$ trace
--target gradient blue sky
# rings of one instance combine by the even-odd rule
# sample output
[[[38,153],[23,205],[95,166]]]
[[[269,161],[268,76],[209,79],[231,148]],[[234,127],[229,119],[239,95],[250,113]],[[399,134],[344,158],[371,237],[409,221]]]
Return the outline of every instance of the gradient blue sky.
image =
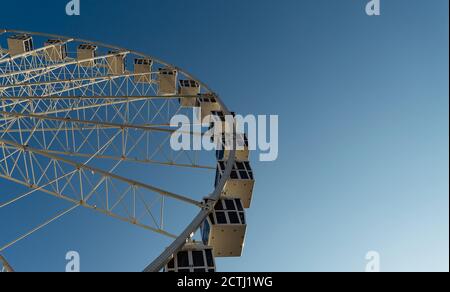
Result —
[[[37,1],[2,1],[0,8],[0,27],[52,33],[102,41],[148,53],[186,69],[208,84],[223,97],[230,109],[243,114],[276,114],[280,116],[280,157],[275,163],[253,162],[257,180],[252,209],[248,212],[249,226],[245,252],[243,258],[218,261],[220,271],[364,271],[366,253],[371,250],[380,252],[383,271],[448,271],[449,267],[449,93],[448,80],[449,76],[448,0],[382,0],[382,17],[368,17],[363,10],[367,0],[224,0],[96,1],[82,0],[81,17],[67,17],[64,11],[66,1]],[[79,211],[4,253],[18,270],[64,270],[65,251],[77,249],[82,254],[82,270],[141,270],[152,257],[151,242],[146,234],[122,224],[114,224],[100,215]],[[29,229],[31,225],[17,223],[25,216],[32,221],[38,217],[30,200],[23,211],[0,214],[0,245],[13,238],[13,231]],[[0,181],[5,194],[13,189],[9,183]]]

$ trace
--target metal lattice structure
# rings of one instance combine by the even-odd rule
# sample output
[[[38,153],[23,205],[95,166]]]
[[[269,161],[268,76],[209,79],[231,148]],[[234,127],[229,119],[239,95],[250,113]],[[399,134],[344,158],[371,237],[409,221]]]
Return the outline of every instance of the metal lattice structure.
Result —
[[[171,257],[183,247],[190,235],[198,230],[218,201],[235,162],[235,150],[231,151],[224,174],[212,194],[202,194],[210,199],[206,203],[199,195],[181,194],[130,177],[117,169],[137,164],[177,169],[197,169],[215,172],[216,166],[202,162],[202,154],[194,151],[173,151],[170,146],[170,137],[176,130],[169,125],[173,116],[179,114],[193,115],[191,108],[182,107],[183,101],[194,101],[203,96],[213,97],[226,115],[230,113],[218,96],[203,83],[179,68],[141,53],[99,43],[46,34],[6,30],[0,30],[0,65],[0,182],[7,182],[25,187],[29,190],[0,203],[0,210],[38,192],[47,194],[57,199],[70,203],[70,208],[58,214],[28,233],[5,245],[0,247],[1,252],[77,208],[86,208],[137,226],[171,239],[172,243],[145,271],[160,271]],[[164,226],[168,217],[173,216],[167,206],[171,201],[196,209],[197,216],[185,222],[181,232],[173,232]],[[196,95],[180,94],[179,89],[170,93],[170,81],[193,80],[188,84],[202,86]],[[0,257],[4,270],[13,271],[4,258]],[[193,131],[189,135],[202,135]]]

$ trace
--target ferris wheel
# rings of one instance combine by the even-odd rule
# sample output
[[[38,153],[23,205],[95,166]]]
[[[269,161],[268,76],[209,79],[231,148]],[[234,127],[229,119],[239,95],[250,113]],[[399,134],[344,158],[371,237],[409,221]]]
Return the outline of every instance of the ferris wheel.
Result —
[[[79,209],[108,216],[133,228],[140,228],[155,236],[164,238],[166,245],[158,247],[157,257],[149,258],[145,271],[192,272],[216,272],[216,257],[241,257],[247,226],[245,211],[250,207],[255,180],[249,161],[248,142],[245,133],[233,134],[234,145],[240,140],[244,147],[207,151],[173,150],[170,144],[171,137],[176,130],[171,123],[172,117],[181,114],[191,117],[192,125],[188,134],[192,136],[204,134],[194,130],[195,121],[203,121],[212,115],[221,119],[231,114],[218,95],[205,84],[183,70],[165,62],[138,52],[96,42],[41,33],[7,30],[0,30],[0,189],[8,189],[8,195],[0,195],[0,214],[25,199],[39,194],[68,204],[67,208],[49,216],[47,220],[35,223],[33,229],[14,238],[5,238],[0,230],[0,271],[13,271],[14,258],[8,258],[9,264],[2,254],[51,224],[60,224],[59,220]],[[186,175],[197,180],[181,185],[174,181],[167,183],[170,178]],[[194,189],[201,185],[211,190],[204,194]],[[218,143],[226,144],[225,133]],[[21,191],[15,195],[9,192],[16,189]]]

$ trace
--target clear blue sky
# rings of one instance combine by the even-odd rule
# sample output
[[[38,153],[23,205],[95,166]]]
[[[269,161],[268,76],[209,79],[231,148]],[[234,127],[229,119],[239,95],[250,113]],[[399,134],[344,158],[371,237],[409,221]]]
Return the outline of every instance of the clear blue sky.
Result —
[[[372,249],[380,252],[382,269],[386,271],[432,271],[449,269],[449,90],[448,83],[449,73],[448,0],[382,0],[382,17],[367,17],[363,9],[367,0],[224,0],[96,1],[82,0],[81,17],[67,17],[64,11],[65,1],[3,1],[0,10],[0,27],[46,32],[96,40],[145,52],[187,69],[221,95],[232,110],[244,114],[278,114],[280,118],[280,158],[272,163],[253,162],[257,180],[252,209],[248,212],[249,226],[245,252],[243,258],[218,261],[220,271],[364,271],[365,254]],[[80,210],[4,253],[19,270],[64,270],[64,257],[67,250],[80,250],[83,270],[141,270],[154,255],[151,248],[155,238],[122,223],[117,224],[102,216]],[[8,210],[0,214],[0,245],[13,238],[13,231],[28,230],[40,216],[35,207],[47,208],[52,201],[43,196],[26,201],[20,211]],[[4,194],[18,191],[5,181],[0,181]]]

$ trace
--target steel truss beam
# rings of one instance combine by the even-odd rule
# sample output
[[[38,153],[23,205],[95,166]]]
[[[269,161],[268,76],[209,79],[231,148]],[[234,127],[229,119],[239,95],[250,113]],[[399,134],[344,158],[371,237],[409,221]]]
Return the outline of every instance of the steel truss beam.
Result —
[[[78,170],[85,170],[108,178],[117,180],[129,184],[130,186],[142,188],[159,194],[163,196],[178,200],[187,203],[191,204],[198,207],[203,207],[203,203],[197,201],[185,196],[176,194],[156,187],[117,175],[113,173],[109,172],[80,163],[51,154],[45,151],[33,148],[10,141],[0,139],[0,145],[6,145],[11,146],[16,149],[25,152],[34,153],[48,158],[52,160],[59,161],[63,163],[71,166]]]
[[[150,96],[100,96],[102,95],[96,96],[58,96],[25,96],[2,96],[0,100],[16,100],[23,101],[42,100],[46,100],[50,101],[55,100],[92,100],[90,99],[99,100],[117,100],[115,99],[131,101],[136,100],[142,100],[165,99],[171,99],[175,100],[182,99],[193,99],[203,95],[187,96],[189,95],[176,95],[164,96],[160,95]]]
[[[120,124],[94,121],[73,119],[69,118],[61,118],[44,115],[30,114],[25,114],[8,112],[0,111],[0,115],[13,117],[20,118],[31,118],[40,120],[57,121],[67,123],[87,124],[90,125],[101,126],[106,129],[110,128],[115,129],[131,129],[147,131],[152,131],[168,133],[173,134],[176,130],[165,129],[159,128],[128,124]]]
[[[71,65],[75,65],[79,66],[81,64],[92,61],[105,60],[108,58],[129,54],[131,52],[125,51],[111,54],[78,60],[70,61],[53,65],[33,68],[19,71],[15,71],[6,73],[0,75],[0,78],[4,78],[11,77],[18,75],[28,74],[32,73],[41,72],[36,75],[32,75],[33,79],[39,76],[42,74],[46,74],[58,69]]]
[[[32,114],[24,114],[0,111],[0,116],[6,116],[9,123],[0,126],[0,138],[7,138],[15,142],[31,146],[32,141],[40,149],[45,150],[50,153],[81,157],[89,157],[93,158],[157,164],[162,165],[212,169],[212,167],[203,166],[196,162],[195,152],[192,158],[187,151],[180,151],[175,155],[168,156],[161,150],[169,141],[171,136],[176,130],[153,127],[142,125],[110,123],[94,121],[89,121]],[[113,142],[108,145],[102,142],[106,139],[118,139],[118,134],[122,137],[119,148]],[[183,131],[185,134],[202,136],[202,133]],[[150,132],[157,132],[164,135],[160,137],[150,136]],[[183,153],[190,163],[180,163]],[[95,141],[95,145],[88,141]],[[140,131],[136,133],[130,131]],[[156,159],[158,155],[162,157]]]
[[[91,158],[106,160],[121,161],[134,163],[147,164],[152,164],[156,165],[169,166],[185,168],[193,168],[209,170],[216,170],[216,167],[204,165],[179,164],[177,163],[165,162],[149,160],[143,160],[130,157],[123,157],[103,155],[89,154],[77,153],[71,152],[67,152],[51,150],[46,150],[49,154],[53,154],[67,156],[86,158]],[[11,147],[9,149],[15,149],[17,148]]]
[[[36,149],[30,149],[29,147],[8,141],[0,140],[0,148],[3,148],[4,158],[0,162],[0,177],[28,187],[33,190],[38,190],[75,204],[79,203],[83,207],[94,210],[109,216],[137,226],[175,239],[177,237],[161,228],[152,214],[149,206],[145,201],[141,194],[137,193],[138,189],[148,190],[153,193],[157,193],[162,196],[174,199],[200,207],[202,203],[196,201],[152,186],[135,181],[95,168],[58,157]],[[105,185],[103,191],[114,188],[113,180],[124,183],[129,187],[123,192],[118,192],[119,198],[113,199],[111,191],[106,191],[105,208],[100,207],[88,202],[95,195],[102,185]],[[141,200],[146,212],[151,216],[154,223],[157,227],[151,226],[140,221],[136,213],[137,208],[136,204],[138,199]],[[129,207],[133,214],[128,216],[121,215],[114,210],[121,204],[127,196],[133,196],[133,205]],[[80,180],[78,199],[64,194],[64,190],[73,187],[73,180],[77,181],[78,177]],[[100,180],[96,185],[87,179],[86,173],[91,173],[99,176]],[[2,145],[7,145],[12,146],[17,149],[15,153],[9,153]],[[26,175],[19,170],[18,164],[25,163]],[[55,173],[55,179],[51,179],[48,174],[52,171],[53,166]],[[70,171],[63,171],[63,165],[69,166],[73,169]],[[42,174],[40,178],[34,176],[39,169]],[[48,161],[42,165],[42,157],[47,158]],[[14,175],[18,176],[23,178],[15,178]],[[44,183],[45,179],[49,182]],[[161,217],[161,226],[163,221]],[[16,154],[16,158],[12,157]]]
[[[44,51],[48,49],[55,48],[56,46],[65,45],[73,41],[73,39],[68,39],[57,44],[53,44],[38,48],[35,49],[28,52],[27,52],[0,60],[0,65],[4,64],[5,63],[12,62],[16,60],[21,58],[25,58],[29,56],[34,55],[40,52]]]
[[[38,82],[27,82],[19,84],[15,84],[7,85],[0,86],[0,91],[8,89],[28,87],[41,86],[45,86],[59,84],[70,83],[74,83],[87,81],[106,80],[111,80],[119,78],[127,78],[132,77],[152,75],[157,74],[157,72],[152,72],[148,73],[128,73],[116,76],[112,75],[103,76],[89,77],[80,78],[64,79],[55,80]],[[149,84],[151,83],[146,83]]]

